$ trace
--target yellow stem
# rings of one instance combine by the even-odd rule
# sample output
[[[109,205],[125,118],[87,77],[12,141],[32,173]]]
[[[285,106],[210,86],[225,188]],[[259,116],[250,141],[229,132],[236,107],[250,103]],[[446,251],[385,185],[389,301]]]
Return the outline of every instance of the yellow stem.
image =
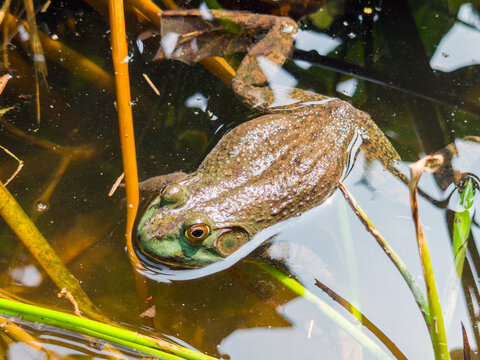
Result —
[[[133,122],[131,106],[130,88],[128,66],[128,51],[126,37],[123,0],[109,0],[109,10],[111,33],[112,55],[115,74],[116,97],[117,101],[117,108],[120,131],[122,154],[125,177],[125,183],[127,203],[127,213],[126,236],[128,253],[132,262],[136,268],[140,267],[140,263],[134,251],[132,241],[132,232],[136,214],[138,209],[139,199],[138,181],[134,135]]]

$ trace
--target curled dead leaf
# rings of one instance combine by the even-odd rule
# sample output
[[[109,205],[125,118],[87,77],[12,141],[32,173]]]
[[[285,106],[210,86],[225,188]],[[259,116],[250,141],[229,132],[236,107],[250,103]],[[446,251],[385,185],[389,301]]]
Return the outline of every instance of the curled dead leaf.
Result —
[[[153,305],[142,313],[140,315],[141,318],[151,318],[155,317],[156,313],[156,310],[155,305]]]

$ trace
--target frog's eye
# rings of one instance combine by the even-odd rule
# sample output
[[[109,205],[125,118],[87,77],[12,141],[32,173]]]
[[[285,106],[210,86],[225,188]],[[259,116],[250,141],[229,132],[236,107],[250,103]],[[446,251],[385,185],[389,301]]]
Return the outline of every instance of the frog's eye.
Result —
[[[206,224],[201,223],[199,224],[192,225],[187,229],[185,231],[185,236],[188,241],[194,245],[198,245],[199,244],[205,240],[211,232],[211,227]]]
[[[176,184],[170,184],[163,188],[160,193],[161,201],[161,205],[164,206],[179,207],[185,204],[187,198],[185,189],[182,185]]]
[[[159,196],[162,197],[163,197],[164,194],[166,189],[168,186],[169,185],[164,185],[161,189],[159,193]]]
[[[244,231],[240,229],[233,229],[233,230],[223,234],[217,239],[214,245],[221,256],[226,257],[232,254],[248,241],[248,234]]]

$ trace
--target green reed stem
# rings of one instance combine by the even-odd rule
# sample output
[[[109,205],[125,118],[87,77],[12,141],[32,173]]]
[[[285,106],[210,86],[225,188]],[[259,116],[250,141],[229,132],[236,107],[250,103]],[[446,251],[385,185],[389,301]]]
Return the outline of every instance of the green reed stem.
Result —
[[[285,286],[299,296],[304,298],[312,303],[325,315],[333,321],[344,331],[354,338],[357,342],[363,346],[373,355],[378,359],[392,359],[392,357],[388,354],[358,328],[325,302],[312,293],[304,287],[299,282],[268,264],[262,263],[257,263],[258,266]]]
[[[197,360],[216,360],[214,358],[199,352],[144,335],[131,331],[96,321],[61,312],[19,302],[0,298],[0,313],[9,316],[18,316],[27,321],[38,322],[59,327],[92,336],[136,350],[168,360],[178,360],[182,359]],[[174,354],[167,353],[161,350],[169,351]]]
[[[416,233],[417,244],[424,277],[430,313],[429,330],[436,359],[448,360],[450,357],[441,307],[432,264],[429,251],[428,244],[421,225],[419,215],[417,193],[417,186],[420,178],[424,171],[435,172],[443,162],[443,155],[429,155],[410,165],[411,179],[409,183],[411,209]]]

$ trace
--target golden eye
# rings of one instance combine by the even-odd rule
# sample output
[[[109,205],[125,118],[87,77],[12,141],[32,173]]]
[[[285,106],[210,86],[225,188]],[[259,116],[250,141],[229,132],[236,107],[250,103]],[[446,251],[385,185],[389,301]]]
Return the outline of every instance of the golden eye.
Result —
[[[188,241],[194,245],[198,245],[210,235],[211,230],[209,226],[206,224],[201,223],[199,224],[192,225],[187,229],[185,231],[185,236],[188,240]]]
[[[164,185],[161,189],[159,195],[161,197],[165,194],[166,188],[167,190],[168,185]]]

